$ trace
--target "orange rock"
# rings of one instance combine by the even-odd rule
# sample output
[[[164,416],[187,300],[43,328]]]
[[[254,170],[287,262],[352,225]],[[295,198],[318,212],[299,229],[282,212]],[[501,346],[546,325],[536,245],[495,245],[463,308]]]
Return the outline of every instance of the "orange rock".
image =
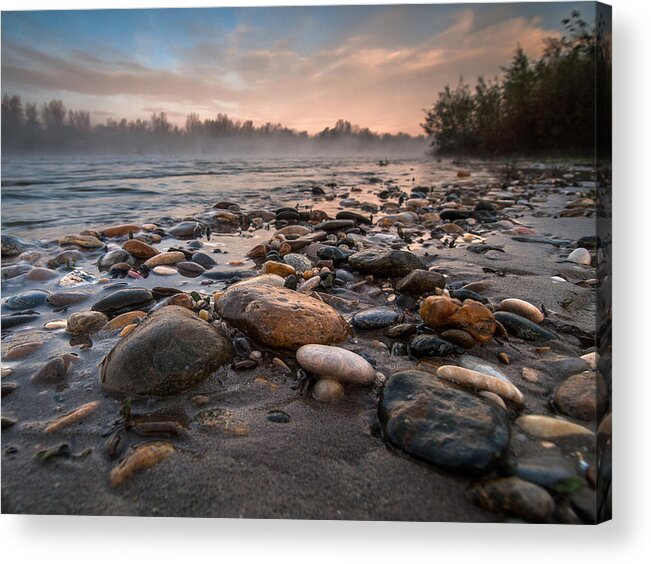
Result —
[[[152,246],[142,241],[135,239],[130,239],[123,244],[123,249],[127,251],[135,257],[144,259],[148,259],[159,254],[160,252]]]
[[[113,237],[125,235],[129,233],[136,233],[140,231],[140,226],[133,224],[120,224],[122,225],[113,226],[105,229],[100,232],[107,237]]]
[[[477,342],[484,343],[489,342],[495,332],[496,322],[491,311],[479,302],[468,300],[462,305],[450,298],[442,296],[430,296],[423,301],[420,310],[420,315],[427,325],[438,331],[443,331],[447,329],[460,329],[471,335]]]

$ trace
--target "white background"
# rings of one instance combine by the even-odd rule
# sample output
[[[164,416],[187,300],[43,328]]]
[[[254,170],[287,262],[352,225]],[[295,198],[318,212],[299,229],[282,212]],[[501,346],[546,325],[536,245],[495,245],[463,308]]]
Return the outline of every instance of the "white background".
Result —
[[[614,110],[615,352],[615,471],[614,521],[598,527],[511,525],[466,525],[435,523],[393,523],[223,520],[154,518],[4,516],[0,517],[0,554],[4,561],[13,564],[31,560],[44,564],[80,562],[123,564],[127,563],[256,562],[349,562],[353,561],[459,563],[592,563],[648,562],[651,555],[651,462],[651,386],[649,280],[647,269],[651,236],[649,117],[651,54],[651,35],[649,2],[642,0],[612,0],[614,47]],[[1,10],[107,8],[183,6],[183,2],[154,0],[31,1],[0,0]],[[273,1],[224,2],[191,0],[190,6],[274,5]],[[310,4],[286,1],[282,4]]]

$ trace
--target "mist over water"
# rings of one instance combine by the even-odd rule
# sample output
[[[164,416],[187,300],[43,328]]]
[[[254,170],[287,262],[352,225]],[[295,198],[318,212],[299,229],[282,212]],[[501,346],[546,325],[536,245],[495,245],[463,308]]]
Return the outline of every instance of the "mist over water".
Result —
[[[221,200],[231,200],[246,206],[254,205],[271,209],[275,206],[311,197],[313,187],[336,183],[338,188],[368,185],[388,176],[400,186],[407,189],[415,184],[432,184],[450,174],[445,163],[437,163],[427,157],[390,159],[388,166],[381,166],[376,157],[291,157],[279,158],[247,157],[213,159],[196,156],[21,156],[13,155],[4,157],[2,165],[2,231],[32,240],[56,237],[66,233],[124,222],[156,221],[166,217],[178,219],[204,210]]]

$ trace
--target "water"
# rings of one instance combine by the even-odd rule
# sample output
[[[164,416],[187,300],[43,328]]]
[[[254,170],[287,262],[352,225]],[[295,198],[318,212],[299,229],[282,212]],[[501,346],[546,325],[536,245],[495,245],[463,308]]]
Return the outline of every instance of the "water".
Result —
[[[420,184],[429,185],[456,178],[457,167],[445,162],[437,163],[429,159],[401,160],[392,161],[388,166],[381,166],[373,158],[322,158],[226,159],[151,157],[5,157],[2,164],[2,231],[33,240],[57,237],[65,233],[76,233],[85,228],[98,228],[118,223],[155,221],[164,216],[179,218],[204,210],[220,200],[228,199],[244,205],[254,202],[270,206],[277,202],[297,201],[309,196],[312,187],[335,182],[338,188],[371,184],[373,177],[390,178],[405,189]]]

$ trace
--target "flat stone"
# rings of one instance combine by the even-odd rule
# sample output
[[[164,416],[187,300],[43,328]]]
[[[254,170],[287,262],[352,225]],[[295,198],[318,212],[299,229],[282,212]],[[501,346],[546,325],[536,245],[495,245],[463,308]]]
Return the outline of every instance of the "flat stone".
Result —
[[[502,463],[508,449],[509,439],[509,423],[504,410],[484,399],[446,385],[435,378],[431,373],[417,370],[408,370],[395,373],[388,378],[382,390],[378,412],[387,439],[397,447],[416,457],[458,474],[481,475],[490,472]]]
[[[295,350],[306,344],[333,344],[345,340],[351,332],[345,320],[335,309],[319,300],[298,292],[265,284],[261,285],[235,285],[227,289],[216,304],[219,314],[231,325],[241,330],[251,338],[264,345],[276,348]]]
[[[47,292],[39,290],[29,290],[15,295],[8,298],[4,303],[5,308],[14,311],[27,310],[37,308],[44,304],[49,294]]]
[[[503,300],[499,304],[498,309],[504,311],[516,314],[526,318],[535,323],[541,323],[544,319],[544,314],[535,306],[524,300],[510,298]]]
[[[373,383],[375,378],[375,370],[369,362],[355,353],[339,347],[314,344],[309,344],[299,348],[296,353],[297,362],[307,371],[320,377],[344,383],[359,385],[369,385]]]
[[[520,417],[516,420],[516,424],[520,427],[527,433],[533,436],[544,439],[553,439],[576,435],[581,435],[589,437],[595,436],[593,432],[583,426],[564,420],[552,417],[540,415],[525,415]]]
[[[105,243],[93,236],[89,235],[66,235],[59,238],[58,241],[59,245],[63,246],[70,245],[74,245],[86,249],[95,249],[104,247]]]
[[[162,265],[173,265],[182,261],[186,260],[184,253],[179,251],[172,251],[168,252],[163,252],[156,255],[146,260],[144,264],[146,266],[153,269],[154,267]]]
[[[123,245],[123,249],[125,250],[135,257],[142,259],[148,259],[160,253],[157,249],[145,242],[135,239],[128,239]]]
[[[591,265],[592,259],[589,251],[585,248],[579,247],[570,253],[570,254],[567,258],[568,261],[587,266]]]
[[[295,269],[291,265],[278,262],[274,261],[266,261],[262,266],[261,272],[264,274],[274,274],[280,276],[284,278],[290,275],[295,275],[296,273]]]
[[[147,310],[155,304],[151,291],[143,288],[125,288],[117,290],[93,304],[91,308],[94,311],[99,311],[113,317],[125,312],[137,309],[142,310]]]
[[[364,330],[374,330],[384,328],[394,324],[399,320],[401,316],[400,313],[392,309],[386,308],[371,308],[357,313],[352,319],[352,323],[356,328]]]
[[[437,377],[456,383],[457,385],[479,391],[489,391],[498,395],[504,399],[520,405],[524,405],[524,398],[521,392],[512,384],[508,382],[473,370],[451,365],[447,365],[437,368]]]
[[[64,276],[59,280],[57,285],[62,288],[70,288],[97,283],[98,279],[97,277],[81,269],[76,269]]]
[[[608,398],[606,387],[602,376],[593,371],[586,371],[570,376],[558,388],[554,396],[554,402],[561,412],[573,418],[589,421],[594,421],[604,412]]]
[[[409,351],[412,356],[416,358],[429,357],[436,357],[447,356],[455,353],[456,349],[451,343],[434,335],[423,334],[413,337],[409,345]]]
[[[513,313],[499,311],[494,314],[494,318],[502,324],[510,335],[531,341],[541,341],[558,340],[559,336],[524,317]]]
[[[108,317],[103,313],[95,311],[88,311],[84,312],[74,312],[68,319],[66,329],[69,334],[89,334],[98,330],[104,326],[108,320]]]
[[[104,254],[97,259],[97,266],[100,271],[108,270],[115,265],[121,263],[125,263],[132,265],[136,262],[129,252],[123,249],[117,249]]]
[[[119,342],[101,363],[101,383],[109,391],[127,395],[167,396],[176,394],[196,386],[224,364],[231,361],[233,354],[230,341],[212,325],[204,322],[186,308],[175,306],[167,306],[155,312]]]
[[[355,253],[349,257],[349,263],[352,268],[363,273],[368,273],[382,277],[389,277],[406,276],[412,271],[418,269],[426,269],[426,264],[422,258],[410,252],[397,250],[381,251],[369,250]]]
[[[130,233],[136,233],[140,231],[140,226],[133,224],[120,224],[103,229],[100,233],[106,237],[116,237],[126,235]]]
[[[432,293],[439,289],[445,288],[446,280],[444,276],[436,272],[419,269],[413,271],[402,279],[396,285],[396,291],[413,295],[420,295],[428,293]]]
[[[48,304],[56,308],[65,307],[76,304],[81,303],[94,294],[89,292],[79,291],[63,291],[61,292],[55,292],[50,294],[46,300]]]
[[[550,519],[555,507],[554,499],[546,490],[539,486],[515,477],[509,477],[487,482],[475,487],[471,492],[471,497],[474,503],[489,511],[501,513],[517,517],[529,522],[545,522]]]
[[[522,479],[546,488],[553,487],[556,483],[573,478],[577,477],[577,473],[571,465],[559,456],[536,456],[519,459],[515,470],[518,477]]]

